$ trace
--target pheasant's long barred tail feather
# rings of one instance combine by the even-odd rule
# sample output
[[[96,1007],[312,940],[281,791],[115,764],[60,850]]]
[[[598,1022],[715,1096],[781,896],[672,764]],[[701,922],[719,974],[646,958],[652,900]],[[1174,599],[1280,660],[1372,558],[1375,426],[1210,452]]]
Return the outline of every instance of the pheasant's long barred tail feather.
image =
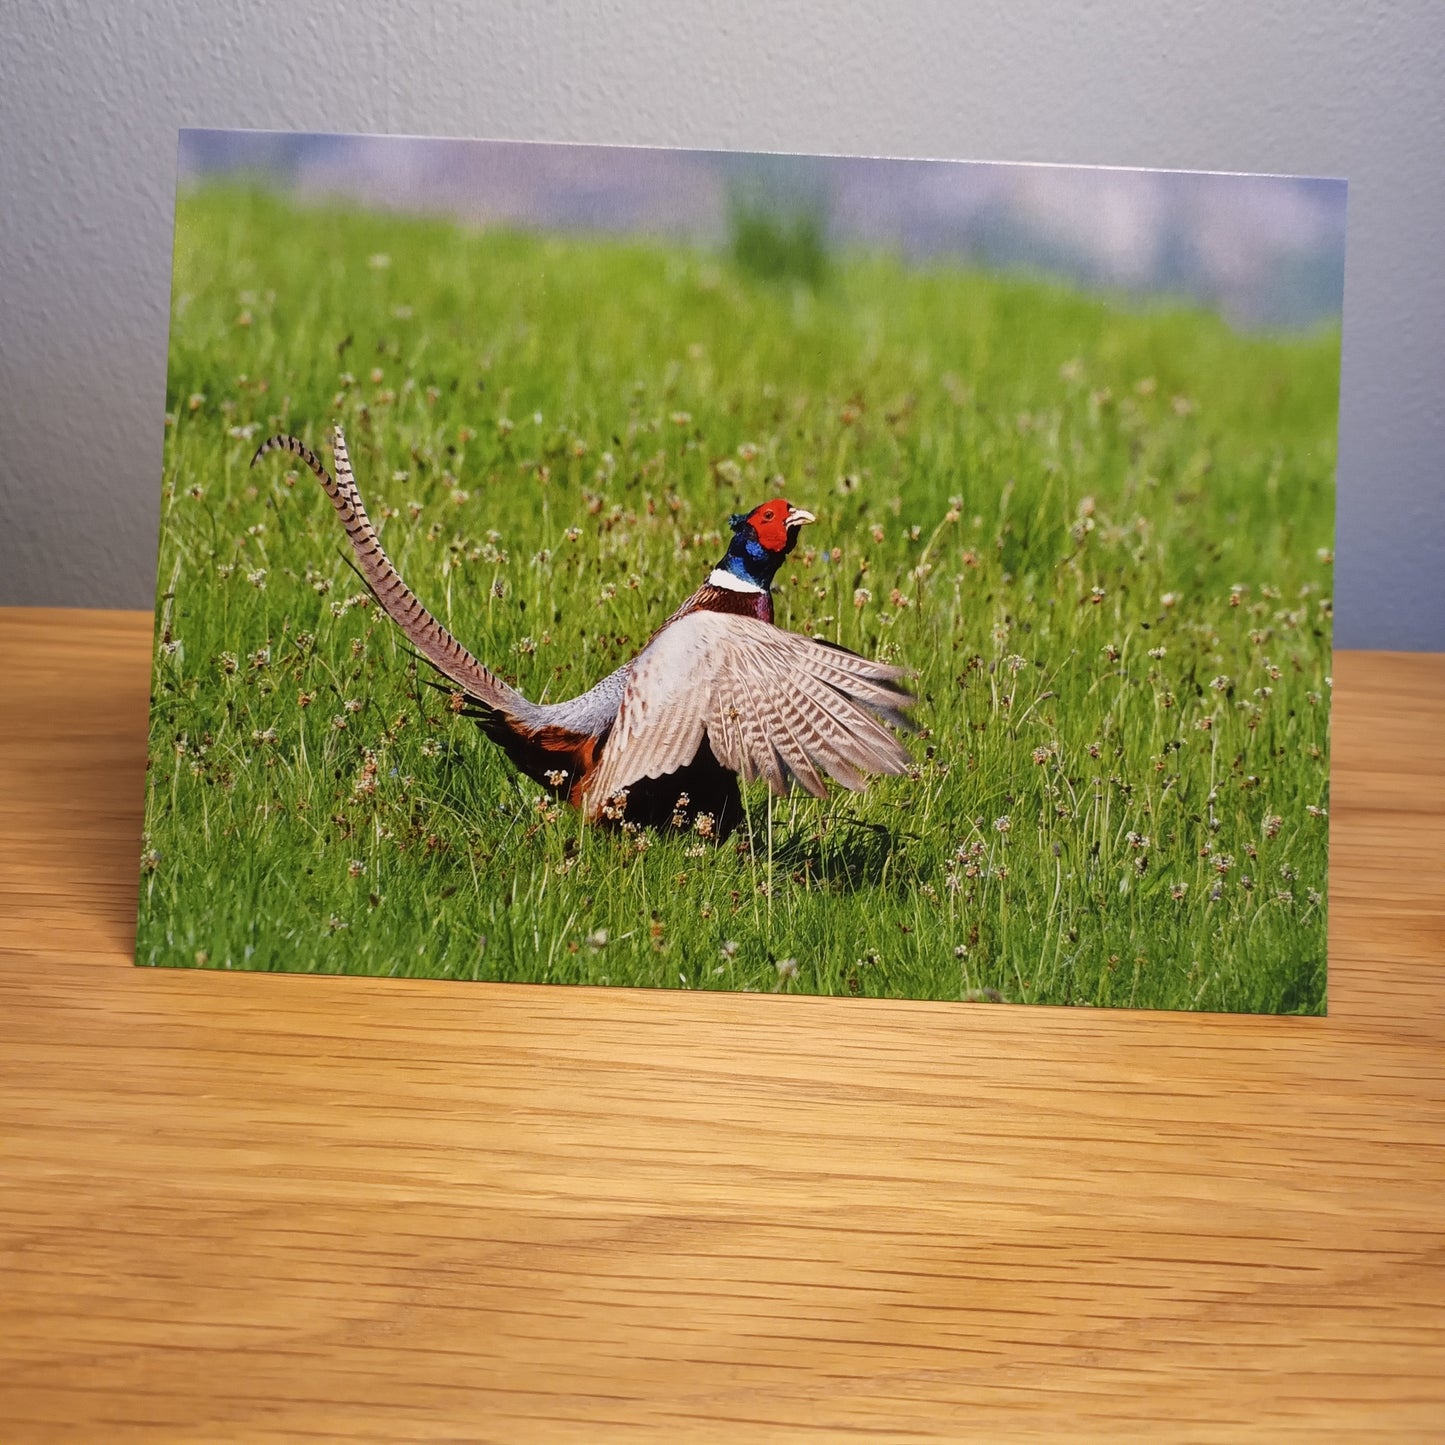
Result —
[[[364,581],[416,650],[474,701],[489,711],[511,713],[522,700],[512,689],[495,677],[432,615],[405,584],[385,552],[356,487],[342,428],[336,427],[333,440],[336,474],[334,478],[315,453],[298,438],[284,433],[270,437],[259,446],[251,461],[252,467],[272,451],[287,451],[305,464],[321,484],[339,516]]]

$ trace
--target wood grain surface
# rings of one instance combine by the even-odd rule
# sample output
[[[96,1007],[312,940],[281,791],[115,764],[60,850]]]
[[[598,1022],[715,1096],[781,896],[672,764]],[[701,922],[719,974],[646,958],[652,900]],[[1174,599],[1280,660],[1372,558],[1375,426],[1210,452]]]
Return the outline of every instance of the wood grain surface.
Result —
[[[1445,1437],[1445,657],[1345,654],[1336,659],[1330,1018],[1281,1019],[150,971],[131,968],[151,633],[144,614],[11,611],[0,616],[0,1433],[3,1442],[930,1439],[1414,1440]]]

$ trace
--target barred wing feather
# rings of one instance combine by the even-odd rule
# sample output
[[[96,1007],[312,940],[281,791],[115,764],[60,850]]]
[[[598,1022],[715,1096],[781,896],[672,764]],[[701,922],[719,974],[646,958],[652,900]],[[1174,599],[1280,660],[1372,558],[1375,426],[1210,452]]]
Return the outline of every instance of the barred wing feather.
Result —
[[[851,790],[861,790],[871,775],[904,773],[911,759],[892,730],[910,727],[905,713],[915,700],[899,685],[904,671],[745,616],[699,611],[677,618],[657,634],[631,665],[616,718],[588,792],[588,811],[595,816],[612,796],[642,779],[662,778],[694,761],[706,737],[717,760],[745,781],[762,778],[779,794],[794,780],[816,797],[826,794],[825,774]]]

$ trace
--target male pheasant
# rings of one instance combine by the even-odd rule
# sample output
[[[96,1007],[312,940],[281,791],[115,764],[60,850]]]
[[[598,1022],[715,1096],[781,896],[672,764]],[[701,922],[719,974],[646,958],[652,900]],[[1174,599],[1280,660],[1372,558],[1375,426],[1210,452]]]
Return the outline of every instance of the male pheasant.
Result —
[[[915,701],[900,685],[904,670],[774,626],[771,581],[813,514],[778,498],[731,518],[732,538],[724,556],[700,588],[677,609],[636,656],[577,698],[550,704],[532,703],[486,668],[437,621],[407,587],[383,550],[356,487],[341,427],[334,432],[335,478],[305,444],[290,434],[273,436],[260,445],[251,463],[278,449],[296,456],[316,475],[339,515],[364,580],[414,648],[462,693],[468,710],[522,773],[594,818],[625,819],[644,825],[689,824],[708,813],[719,837],[731,832],[743,817],[739,782],[764,778],[775,793],[784,793],[793,779],[814,796],[826,796],[825,774],[857,792],[871,775],[904,773],[911,759],[892,730],[909,728],[906,711]]]

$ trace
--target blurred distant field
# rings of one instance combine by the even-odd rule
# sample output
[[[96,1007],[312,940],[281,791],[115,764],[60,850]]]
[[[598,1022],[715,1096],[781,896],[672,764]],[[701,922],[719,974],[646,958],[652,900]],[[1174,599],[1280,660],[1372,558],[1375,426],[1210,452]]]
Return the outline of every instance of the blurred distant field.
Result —
[[[143,964],[1224,1010],[1322,1012],[1325,1006],[1329,684],[1338,330],[1288,338],[1241,334],[1197,309],[1129,307],[1048,284],[843,252],[799,278],[667,242],[471,231],[416,217],[290,206],[260,192],[214,185],[181,198],[176,239],[152,722],[137,957]],[[750,826],[732,842],[600,830],[549,804],[434,690],[347,566],[333,510],[309,474],[248,458],[267,433],[290,429],[323,452],[335,421],[345,424],[360,487],[401,575],[471,650],[534,698],[576,694],[631,655],[718,559],[728,514],[779,493],[819,514],[779,579],[779,622],[918,670],[917,774],[821,801],[749,791]]]

